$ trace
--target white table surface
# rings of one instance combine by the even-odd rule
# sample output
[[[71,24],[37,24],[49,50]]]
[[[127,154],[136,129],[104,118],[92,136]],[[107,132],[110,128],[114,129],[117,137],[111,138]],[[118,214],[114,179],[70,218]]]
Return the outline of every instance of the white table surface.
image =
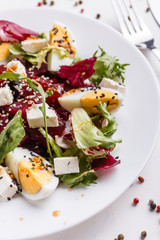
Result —
[[[155,211],[151,212],[148,205],[149,199],[153,199],[160,206],[160,186],[159,188],[160,180],[160,137],[159,135],[156,145],[148,163],[140,174],[145,180],[141,185],[136,178],[132,186],[114,203],[96,216],[73,228],[49,237],[41,238],[37,238],[40,240],[44,239],[48,240],[113,240],[122,232],[126,240],[139,240],[141,232],[146,229],[147,235],[146,240],[160,240],[160,214]],[[83,0],[83,4],[76,7],[74,6],[75,0],[55,0],[55,4],[52,8],[58,8],[73,12],[79,13],[82,8],[85,10],[82,14],[90,16],[91,18],[95,18],[97,13],[102,14],[98,21],[102,21],[110,25],[119,31],[120,30],[112,5],[111,0]],[[154,20],[150,12],[146,12],[148,5],[146,0],[134,0],[140,13],[155,37],[155,43],[160,49],[160,29]],[[0,0],[0,9],[4,9],[28,7],[37,7],[38,0]],[[149,51],[145,51],[144,53],[156,74],[160,83],[160,63]],[[132,202],[135,197],[138,197],[140,201],[137,206],[133,206]],[[46,8],[51,6],[42,6]],[[159,2],[159,10],[160,8],[160,0]],[[47,0],[48,4],[51,1]]]

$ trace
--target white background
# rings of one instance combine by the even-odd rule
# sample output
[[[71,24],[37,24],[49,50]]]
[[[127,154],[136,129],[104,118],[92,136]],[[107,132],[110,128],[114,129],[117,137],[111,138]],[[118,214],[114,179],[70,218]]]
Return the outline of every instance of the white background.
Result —
[[[126,240],[139,240],[140,238],[141,231],[146,230],[148,240],[160,240],[160,214],[155,211],[150,212],[148,203],[151,198],[160,206],[160,137],[159,137],[156,144],[153,154],[152,154],[148,163],[144,169],[140,174],[145,180],[141,185],[136,178],[132,186],[115,202],[109,207],[105,209],[105,210],[89,220],[73,228],[61,233],[51,236],[43,238],[39,238],[39,240],[45,239],[46,240],[114,240],[120,232],[124,234]],[[95,18],[97,13],[102,14],[98,21],[102,21],[114,27],[119,31],[120,30],[112,5],[111,0],[83,0],[83,4],[76,7],[74,6],[75,0],[55,0],[55,4],[52,8],[57,8],[79,13],[83,7],[84,11],[82,14]],[[146,0],[134,0],[137,7],[143,18],[154,35],[156,44],[160,49],[160,29],[154,20],[150,12],[146,12],[148,5]],[[38,0],[0,0],[0,9],[20,8],[33,7],[37,7]],[[144,53],[154,70],[160,83],[160,63],[149,51],[145,51]],[[140,201],[137,206],[133,206],[132,202],[135,197],[138,197]],[[50,1],[48,0],[48,6],[44,7],[50,7],[49,5]],[[160,0],[158,5],[160,10]]]

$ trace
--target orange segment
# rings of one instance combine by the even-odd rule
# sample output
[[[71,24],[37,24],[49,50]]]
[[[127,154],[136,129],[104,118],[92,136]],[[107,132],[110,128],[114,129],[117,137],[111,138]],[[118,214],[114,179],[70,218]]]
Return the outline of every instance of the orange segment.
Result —
[[[70,44],[72,44],[72,39],[71,35],[66,28],[63,27],[57,24],[54,24],[53,28],[50,32],[50,37],[49,44],[52,46],[58,47],[62,47],[66,49],[68,52],[68,57],[73,58],[74,58],[76,51],[75,47],[74,47]]]
[[[99,102],[106,103],[107,103],[107,110],[110,111],[114,109],[118,106],[119,102],[119,101],[116,95],[112,92],[104,90],[96,90],[91,92],[90,92],[82,96],[80,100],[81,102],[82,107],[89,113],[93,113],[95,114],[100,113],[98,106]]]
[[[30,194],[35,194],[41,190],[43,186],[51,181],[51,175],[49,171],[45,170],[41,170],[38,163],[34,162],[34,168],[33,166],[33,162],[28,162],[24,160],[22,160],[19,164],[18,169],[19,175],[19,179],[22,186],[25,191]]]
[[[6,60],[9,56],[10,55],[9,48],[11,44],[12,43],[1,43],[0,46],[0,61],[2,61]]]

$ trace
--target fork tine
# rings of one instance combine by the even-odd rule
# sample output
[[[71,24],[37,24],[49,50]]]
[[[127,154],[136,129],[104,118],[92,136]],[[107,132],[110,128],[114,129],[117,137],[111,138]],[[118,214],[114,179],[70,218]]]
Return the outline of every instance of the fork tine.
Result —
[[[117,0],[112,0],[113,5],[116,13],[117,18],[121,28],[122,32],[125,36],[129,36],[129,32],[126,24],[124,20],[124,18],[117,2]]]
[[[121,12],[124,18],[124,20],[130,34],[134,34],[135,30],[134,31],[133,24],[131,22],[130,16],[128,14],[126,6],[124,0],[116,0],[119,6]]]
[[[128,15],[130,18],[132,24],[135,31],[136,32],[138,32],[142,30],[140,23],[137,18],[137,16],[132,4],[130,0],[124,0],[124,3],[126,7]]]
[[[140,28],[142,31],[145,30],[149,32],[151,31],[149,29],[142,19],[139,14],[136,13],[138,12],[132,0],[129,0],[131,4],[132,8],[133,11],[137,21],[140,27]]]

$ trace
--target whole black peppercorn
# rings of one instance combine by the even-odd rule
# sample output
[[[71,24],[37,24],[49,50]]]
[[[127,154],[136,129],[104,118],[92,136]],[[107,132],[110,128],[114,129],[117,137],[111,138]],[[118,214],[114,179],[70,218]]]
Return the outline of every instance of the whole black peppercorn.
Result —
[[[123,234],[119,234],[118,236],[118,240],[124,240],[124,235]]]
[[[150,205],[150,209],[153,210],[156,208],[156,205],[153,201]]]
[[[141,239],[145,239],[147,235],[147,232],[146,231],[142,231],[141,234]]]

